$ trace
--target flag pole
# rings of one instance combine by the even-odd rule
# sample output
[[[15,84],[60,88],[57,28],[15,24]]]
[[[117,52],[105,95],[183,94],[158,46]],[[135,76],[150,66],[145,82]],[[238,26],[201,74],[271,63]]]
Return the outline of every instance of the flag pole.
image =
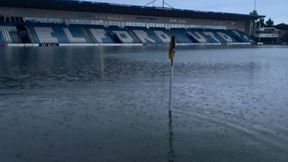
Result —
[[[175,49],[176,43],[175,38],[176,37],[172,36],[170,44],[169,51],[170,67],[170,80],[169,97],[169,120],[173,121],[172,120],[172,100],[173,86],[174,64]]]
[[[173,162],[174,156],[174,151],[173,142],[174,140],[173,135],[173,131],[172,114],[172,110],[173,104],[172,100],[173,86],[174,61],[175,51],[176,41],[174,36],[172,36],[169,49],[170,68],[170,79],[169,96],[169,113],[168,111],[169,121],[168,125],[169,127],[169,147],[168,160],[169,162]]]

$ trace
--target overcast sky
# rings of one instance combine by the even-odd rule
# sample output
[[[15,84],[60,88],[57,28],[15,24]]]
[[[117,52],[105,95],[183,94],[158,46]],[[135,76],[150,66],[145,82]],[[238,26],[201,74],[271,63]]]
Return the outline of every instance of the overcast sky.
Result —
[[[252,11],[254,7],[254,0],[167,0],[165,1],[175,8],[179,8],[195,10],[212,11],[226,12],[239,13],[248,13]],[[257,10],[259,14],[266,15],[268,19],[270,17],[276,22],[274,23],[279,23],[283,22],[288,23],[288,0],[257,0]],[[153,0],[87,0],[92,1],[112,3],[127,4],[140,5],[144,5],[148,3]],[[162,0],[158,0],[157,5],[161,5]]]

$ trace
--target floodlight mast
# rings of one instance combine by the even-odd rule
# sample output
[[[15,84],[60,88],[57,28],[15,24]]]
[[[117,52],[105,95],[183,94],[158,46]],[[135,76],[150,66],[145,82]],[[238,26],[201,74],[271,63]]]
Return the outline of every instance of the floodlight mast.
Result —
[[[147,6],[148,6],[152,4],[153,8],[155,5],[154,5],[157,0],[154,0],[150,2],[144,5]]]
[[[164,1],[166,0],[162,0],[162,6],[160,7],[165,8],[165,6],[169,7],[170,8],[174,8],[169,4]],[[153,7],[155,7],[155,2],[159,1],[158,0],[154,0],[150,2],[144,5],[147,6],[148,6],[152,4]]]

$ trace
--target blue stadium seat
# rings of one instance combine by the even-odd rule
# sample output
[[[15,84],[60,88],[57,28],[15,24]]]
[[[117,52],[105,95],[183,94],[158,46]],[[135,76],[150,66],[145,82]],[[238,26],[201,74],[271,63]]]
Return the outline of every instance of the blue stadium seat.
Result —
[[[63,27],[65,26],[59,25],[54,25],[56,26],[52,26],[53,33],[51,34],[52,36],[57,38],[59,43],[70,43],[69,39],[64,31]]]
[[[220,39],[222,39],[224,43],[236,43],[237,41],[230,33],[228,30],[216,30],[217,34],[220,35]]]
[[[171,30],[170,28],[170,33],[175,36],[176,39],[178,43],[192,43],[192,41],[187,37],[188,33],[189,32],[185,29],[181,28],[172,28]]]
[[[209,41],[207,37],[202,33],[202,30],[196,29],[188,29],[187,33],[187,37],[190,38],[193,43],[209,43]]]
[[[253,39],[243,32],[234,30],[230,30],[228,31],[231,36],[236,40],[238,41],[236,42],[248,43],[252,43],[252,44],[256,42],[253,40]]]
[[[2,32],[0,32],[0,44],[4,44],[5,43],[4,38],[2,34]]]
[[[202,43],[220,43],[224,44],[229,43],[234,43],[238,41],[228,32],[230,31],[225,30],[207,29],[189,29],[188,37],[193,41],[191,42]]]
[[[88,42],[83,31],[82,27],[78,26],[72,26],[74,25],[68,27],[64,27],[64,29],[63,29],[69,41],[69,42],[74,43],[86,43]]]
[[[34,43],[40,43],[40,41],[36,32],[34,29],[34,25],[30,24],[32,23],[27,22],[26,25],[28,30],[32,32],[31,33],[33,38],[32,40],[34,40]]]
[[[156,44],[166,44],[170,42],[171,35],[175,36],[178,43],[219,43],[223,44],[236,43],[255,43],[253,39],[243,32],[234,30],[206,29],[194,29],[174,28],[170,29],[153,27],[149,28],[143,27],[134,27],[128,26],[123,28],[118,26],[112,26],[106,27],[99,25],[73,25],[55,24],[26,22],[25,25],[31,32],[35,43],[87,43],[91,42],[98,43],[133,43]],[[2,23],[0,26],[0,44],[9,43],[14,43],[20,39],[21,33],[17,32],[17,27],[13,24],[6,24]],[[15,34],[18,34],[18,38]]]
[[[220,38],[219,37],[214,31],[214,30],[213,30],[206,29],[202,30],[203,35],[208,39],[210,43],[222,43]]]
[[[162,43],[162,42],[152,31],[147,29],[148,28],[142,27],[127,27],[131,33],[133,33],[142,43],[147,44],[158,44]]]
[[[164,28],[149,28],[149,31],[151,31],[151,36],[152,34],[154,38],[155,35],[155,39],[157,42],[158,40],[160,44],[161,43],[165,44],[169,43],[171,38],[171,33],[170,35],[169,31]]]
[[[121,28],[117,26],[111,26],[107,28],[106,29],[107,32],[113,40],[114,42],[119,43],[140,43],[140,40],[137,39],[135,35],[131,34],[131,32],[129,32],[127,28]]]
[[[92,39],[95,43],[115,43],[106,31],[104,27],[105,26],[100,26],[97,25],[93,26],[86,26],[85,28],[86,30],[89,34]]]

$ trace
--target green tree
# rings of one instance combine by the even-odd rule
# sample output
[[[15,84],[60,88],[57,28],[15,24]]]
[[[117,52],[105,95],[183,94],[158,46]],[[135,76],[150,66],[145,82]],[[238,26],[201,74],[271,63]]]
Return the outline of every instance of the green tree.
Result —
[[[254,16],[258,16],[258,12],[255,10],[254,10],[250,12],[249,15]]]
[[[270,18],[266,21],[266,25],[269,27],[272,27],[274,25],[274,21]]]
[[[256,27],[264,27],[265,26],[265,22],[264,18],[259,19],[256,23]]]
[[[279,23],[281,24],[276,25],[276,28],[281,30],[285,30],[288,31],[288,24],[283,23]]]

